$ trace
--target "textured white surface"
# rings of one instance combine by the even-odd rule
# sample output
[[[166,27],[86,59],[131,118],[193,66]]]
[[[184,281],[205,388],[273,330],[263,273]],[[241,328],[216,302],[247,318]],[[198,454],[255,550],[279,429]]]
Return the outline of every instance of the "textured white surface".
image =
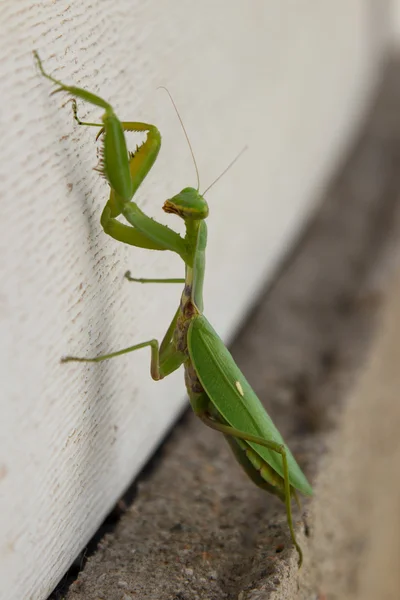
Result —
[[[130,284],[122,279],[126,269],[143,276],[180,276],[183,267],[175,256],[126,248],[103,235],[98,219],[107,195],[107,185],[95,174],[96,154],[93,129],[76,127],[63,95],[49,96],[52,87],[34,68],[31,50],[38,49],[48,70],[61,80],[84,86],[110,100],[120,118],[156,122],[164,136],[161,156],[137,198],[149,214],[179,228],[178,219],[161,214],[163,200],[186,185],[195,185],[194,171],[185,141],[167,97],[155,88],[167,84],[178,105],[197,156],[203,190],[246,144],[250,148],[233,169],[210,191],[209,248],[205,297],[207,315],[225,338],[230,334],[300,228],[362,113],[375,79],[380,49],[367,0],[283,0],[271,3],[260,0],[172,0],[168,2],[130,0],[58,1],[4,0],[0,5],[1,133],[0,156],[1,203],[0,242],[0,369],[1,387],[0,472],[0,600],[44,599],[145,461],[182,406],[183,385],[181,372],[159,384],[150,381],[148,350],[97,366],[60,365],[59,358],[66,353],[95,354],[156,336],[161,337],[177,305],[180,289],[176,286],[155,287]],[[100,113],[92,107],[81,106],[81,114],[95,120]]]

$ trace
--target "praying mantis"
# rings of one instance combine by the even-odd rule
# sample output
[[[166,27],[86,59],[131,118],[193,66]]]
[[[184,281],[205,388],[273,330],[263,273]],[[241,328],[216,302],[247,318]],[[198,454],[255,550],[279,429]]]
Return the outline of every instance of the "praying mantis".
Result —
[[[203,288],[207,234],[206,219],[209,213],[208,204],[199,190],[199,178],[196,164],[198,187],[185,187],[176,195],[164,202],[163,209],[166,213],[178,216],[184,221],[185,233],[183,237],[168,227],[148,217],[132,199],[156,161],[161,145],[161,135],[156,126],[147,123],[120,121],[110,104],[97,95],[78,87],[65,85],[45,71],[38,53],[34,52],[35,59],[42,75],[58,87],[55,92],[65,92],[72,96],[74,118],[80,125],[99,128],[96,139],[101,138],[101,157],[98,169],[110,185],[110,195],[101,215],[101,224],[105,232],[116,240],[135,247],[158,251],[169,251],[178,254],[185,265],[185,279],[137,279],[126,273],[127,280],[160,283],[183,283],[183,288],[180,303],[161,343],[154,339],[142,342],[121,350],[92,358],[65,356],[61,362],[99,362],[148,347],[151,353],[150,372],[153,380],[161,380],[183,365],[187,391],[193,411],[204,424],[224,435],[235,457],[250,478],[257,486],[278,497],[285,504],[287,521],[292,541],[298,553],[298,562],[300,567],[304,556],[295,536],[292,514],[292,498],[299,504],[297,491],[307,496],[312,495],[312,489],[278,430],[220,338],[203,314]],[[76,98],[105,110],[100,123],[83,122],[77,116]],[[133,152],[128,152],[124,132],[145,132],[145,142]],[[193,158],[193,151],[183,127]],[[121,215],[127,223],[119,221]]]

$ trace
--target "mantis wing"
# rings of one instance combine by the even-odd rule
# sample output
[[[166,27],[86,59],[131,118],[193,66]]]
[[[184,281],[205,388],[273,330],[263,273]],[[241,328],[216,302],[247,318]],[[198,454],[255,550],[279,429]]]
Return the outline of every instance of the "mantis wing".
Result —
[[[312,495],[312,489],[279,432],[256,395],[235,362],[232,356],[210,324],[202,314],[192,320],[188,332],[188,346],[190,357],[200,381],[210,400],[226,422],[233,427],[243,432],[285,445],[289,470],[289,479],[291,485],[305,495]],[[283,478],[282,458],[278,453],[252,442],[247,442],[259,455],[266,462]]]

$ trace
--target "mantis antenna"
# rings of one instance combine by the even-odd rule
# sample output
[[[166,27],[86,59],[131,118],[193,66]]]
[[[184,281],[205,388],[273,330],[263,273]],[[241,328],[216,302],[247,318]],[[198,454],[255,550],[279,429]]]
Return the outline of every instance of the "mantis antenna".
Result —
[[[200,185],[200,180],[198,168],[193,149],[191,144],[186,130],[176,105],[171,94],[168,89],[164,86],[160,86],[156,89],[161,89],[165,90],[169,97],[176,113],[180,123],[186,139],[190,150],[193,161],[195,167],[197,180],[197,191],[199,191]]]
[[[245,146],[229,164],[222,172],[206,189],[202,194],[203,197],[212,187],[213,187],[215,183],[217,183],[220,179],[237,161],[241,156],[248,148],[248,146]]]
[[[195,168],[196,172],[197,182],[197,191],[199,191],[200,185],[200,181],[199,172],[193,149],[191,143],[179,112],[171,94],[168,89],[164,86],[160,86],[156,89],[163,89],[168,95],[170,99],[178,118],[180,123],[189,147]],[[246,145],[238,154],[229,164],[215,180],[210,184],[202,194],[203,197],[207,191],[208,192],[214,184],[218,182],[221,177],[233,166],[243,153],[248,149]]]

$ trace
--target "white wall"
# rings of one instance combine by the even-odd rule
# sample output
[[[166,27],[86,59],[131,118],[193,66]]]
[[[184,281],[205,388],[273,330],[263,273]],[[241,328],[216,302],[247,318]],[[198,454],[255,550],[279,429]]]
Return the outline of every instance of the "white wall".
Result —
[[[164,136],[161,156],[138,197],[141,208],[179,229],[178,219],[161,214],[162,201],[184,186],[195,184],[193,165],[177,120],[166,96],[155,89],[166,84],[174,95],[197,155],[203,190],[245,145],[250,149],[207,196],[211,209],[205,310],[219,332],[227,339],[312,210],[321,189],[361,118],[375,81],[384,37],[373,24],[369,0],[283,0],[276,2],[237,0],[173,0],[166,2],[132,0],[31,1],[4,0],[0,6],[1,141],[0,148],[1,213],[0,230],[0,377],[1,385],[0,466],[0,599],[44,599],[134,476],[181,409],[184,391],[181,372],[158,385],[149,378],[149,353],[144,351],[101,366],[61,365],[58,359],[67,352],[91,355],[163,334],[178,302],[180,290],[174,286],[164,288],[129,284],[122,277],[127,268],[142,276],[179,276],[183,269],[177,257],[131,249],[106,238],[98,220],[107,195],[107,184],[92,170],[96,163],[94,131],[74,125],[65,95],[50,96],[51,85],[37,73],[31,52],[38,48],[46,68],[62,80],[84,86],[110,100],[121,118],[156,122]],[[98,120],[100,111],[84,105],[80,112]]]

